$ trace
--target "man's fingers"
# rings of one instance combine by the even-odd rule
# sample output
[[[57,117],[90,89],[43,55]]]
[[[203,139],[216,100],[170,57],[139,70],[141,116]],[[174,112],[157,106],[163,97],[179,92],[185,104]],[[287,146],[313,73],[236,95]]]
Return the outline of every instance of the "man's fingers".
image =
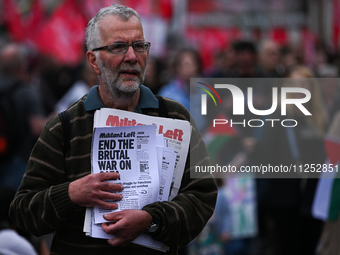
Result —
[[[107,209],[111,209],[113,210],[118,208],[118,205],[116,203],[108,202],[101,200],[97,200],[96,205]]]
[[[121,212],[117,212],[105,214],[103,216],[104,219],[108,221],[117,221],[123,218],[123,215],[122,210]]]
[[[120,178],[120,174],[115,172],[103,172],[96,174],[99,176],[99,180],[102,181],[111,180],[115,180]]]
[[[115,235],[115,238],[108,241],[111,245],[115,246],[119,246],[123,247],[127,245],[138,236],[145,231],[150,224],[152,220],[152,216],[145,211],[139,210],[125,210],[103,215],[104,219],[110,222],[116,222],[114,223],[106,223],[102,224],[102,228],[106,233]]]
[[[124,188],[124,186],[120,184],[113,183],[107,182],[101,182],[100,184],[100,188],[101,190],[114,191],[122,191]]]
[[[116,223],[112,222],[107,222],[109,223],[102,223],[102,228],[105,233],[110,234],[114,234],[113,231],[113,225]]]
[[[115,237],[115,238],[107,240],[110,245],[115,246],[119,246],[124,247],[128,245],[133,239],[129,240],[131,239],[122,236],[116,235],[114,234],[119,231],[119,226],[116,224],[119,224],[119,220],[118,222],[102,223],[102,228],[106,233],[115,235]]]
[[[118,193],[114,193],[105,191],[101,191],[98,195],[98,198],[103,199],[112,200],[119,201],[123,198],[122,194]]]

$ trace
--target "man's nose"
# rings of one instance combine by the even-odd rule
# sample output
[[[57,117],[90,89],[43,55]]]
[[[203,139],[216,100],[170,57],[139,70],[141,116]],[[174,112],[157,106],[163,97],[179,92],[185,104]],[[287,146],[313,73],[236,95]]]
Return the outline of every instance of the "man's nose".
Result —
[[[129,62],[134,63],[138,60],[137,58],[137,54],[131,45],[130,47],[129,45],[127,52],[125,54],[124,61],[125,61]]]

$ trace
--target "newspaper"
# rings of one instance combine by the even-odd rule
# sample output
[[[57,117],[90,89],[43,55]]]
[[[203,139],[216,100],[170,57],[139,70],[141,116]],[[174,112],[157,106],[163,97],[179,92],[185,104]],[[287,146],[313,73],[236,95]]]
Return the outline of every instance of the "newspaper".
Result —
[[[95,112],[94,121],[94,126],[95,130],[101,127],[126,127],[119,134],[129,133],[131,135],[133,131],[127,131],[130,125],[132,129],[142,125],[156,125],[157,133],[156,146],[151,146],[157,149],[157,161],[158,167],[154,167],[158,170],[158,187],[154,186],[153,191],[157,190],[158,195],[154,201],[151,198],[146,201],[146,203],[157,201],[166,201],[170,200],[177,195],[180,186],[188,151],[191,133],[191,127],[189,122],[185,121],[166,118],[153,117],[114,109],[104,108]],[[102,229],[100,224],[95,224],[95,213],[91,213],[91,208],[87,208],[84,224],[84,232],[89,236],[100,238],[110,239],[114,237],[105,233]],[[162,243],[154,240],[148,235],[142,234],[132,242],[137,244],[161,251],[165,252],[170,248]],[[122,152],[121,158],[128,157],[126,152]],[[115,163],[110,163],[109,169],[114,171],[112,164]],[[104,165],[109,163],[101,163],[103,168]],[[97,150],[99,147],[99,142],[97,142]],[[137,207],[141,208],[143,205],[141,204]],[[99,216],[98,222],[102,221]],[[120,207],[121,210],[127,207]],[[157,178],[153,176],[154,181]],[[98,165],[100,171],[99,162]]]
[[[158,167],[161,171],[159,177],[159,186],[158,201],[168,201],[169,195],[170,197],[170,192],[171,184],[175,166],[176,157],[176,153],[175,153],[173,148],[172,148],[157,146]]]
[[[125,126],[150,125],[156,125],[156,130],[157,134],[163,134],[166,141],[167,147],[173,148],[176,154],[176,163],[174,172],[169,200],[171,200],[178,194],[188,153],[191,134],[191,126],[188,121],[165,118],[155,117],[131,112],[108,108],[102,108],[95,112],[94,121],[94,127],[99,127],[112,126],[116,127]]]
[[[153,169],[158,169],[157,161],[155,157],[156,153],[156,125],[142,125],[144,126],[114,127],[95,128],[92,141],[92,173],[109,172],[116,172],[120,174],[120,180],[111,180],[107,182],[123,184],[124,190],[120,192],[123,196],[122,201],[114,201],[119,207],[115,210],[108,209],[97,206],[94,206],[95,224],[106,222],[102,215],[109,213],[129,209],[142,209],[142,207],[153,202],[157,201],[157,197],[159,193],[159,171],[150,171]]]

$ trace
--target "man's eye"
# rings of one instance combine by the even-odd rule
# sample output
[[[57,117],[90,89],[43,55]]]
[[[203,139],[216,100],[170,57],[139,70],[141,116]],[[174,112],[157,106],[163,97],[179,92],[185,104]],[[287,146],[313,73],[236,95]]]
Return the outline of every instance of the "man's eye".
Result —
[[[126,50],[125,49],[125,45],[119,44],[117,45],[112,45],[110,48],[111,51],[118,52]]]
[[[137,50],[144,50],[145,49],[144,44],[145,43],[138,43],[134,45],[134,48]]]

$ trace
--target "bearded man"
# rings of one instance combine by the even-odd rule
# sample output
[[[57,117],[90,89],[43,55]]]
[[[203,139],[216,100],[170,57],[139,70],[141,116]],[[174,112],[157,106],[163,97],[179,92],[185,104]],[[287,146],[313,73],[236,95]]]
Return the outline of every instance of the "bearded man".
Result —
[[[67,110],[70,117],[70,146],[64,155],[63,149],[64,143],[64,134],[60,119],[57,115],[49,121],[33,149],[22,183],[11,205],[10,215],[19,227],[37,236],[55,232],[51,248],[51,254],[163,254],[165,253],[130,243],[142,233],[147,233],[155,239],[171,247],[167,254],[175,254],[188,243],[201,231],[213,212],[216,200],[217,190],[214,180],[210,178],[190,179],[190,161],[202,165],[209,164],[209,158],[203,141],[194,123],[191,140],[196,142],[189,150],[179,194],[170,201],[156,202],[145,206],[140,210],[125,210],[108,214],[103,217],[109,221],[117,221],[113,224],[103,224],[102,229],[109,234],[114,234],[115,238],[107,240],[86,237],[83,231],[84,216],[86,207],[100,206],[109,209],[116,209],[118,204],[106,200],[120,201],[123,196],[119,193],[124,187],[120,184],[105,182],[119,178],[118,173],[105,173],[91,174],[91,146],[94,114],[95,110],[106,107],[155,116],[159,115],[159,101],[148,88],[142,85],[151,43],[145,41],[140,16],[132,9],[121,5],[114,5],[102,9],[89,22],[86,33],[87,52],[86,56],[89,63],[98,76],[100,84],[92,88],[89,93],[82,98]],[[170,118],[190,121],[190,115],[184,107],[175,101],[163,98]]]

